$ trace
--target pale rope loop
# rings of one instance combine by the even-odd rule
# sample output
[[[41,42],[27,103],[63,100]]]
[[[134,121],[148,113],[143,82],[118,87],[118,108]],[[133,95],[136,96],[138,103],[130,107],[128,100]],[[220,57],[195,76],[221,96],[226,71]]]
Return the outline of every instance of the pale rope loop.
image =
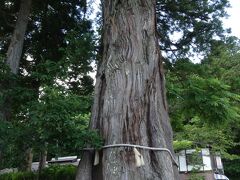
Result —
[[[130,144],[114,144],[110,145],[106,145],[101,147],[100,149],[114,148],[117,147],[129,147],[143,149],[155,151],[164,151],[168,152],[168,153],[171,157],[172,160],[177,167],[178,167],[178,164],[174,157],[169,149],[165,148],[161,148],[151,147],[138,145]],[[86,148],[82,149],[87,151],[90,150],[96,150],[93,148]]]

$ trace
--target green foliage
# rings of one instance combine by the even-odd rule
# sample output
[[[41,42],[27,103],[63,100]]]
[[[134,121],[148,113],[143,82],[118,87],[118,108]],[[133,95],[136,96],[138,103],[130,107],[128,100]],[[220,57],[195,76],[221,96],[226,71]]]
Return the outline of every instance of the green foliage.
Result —
[[[187,149],[191,149],[193,145],[193,142],[186,140],[179,140],[181,141],[175,140],[177,141],[173,141],[173,143],[174,151],[177,152],[181,150]]]
[[[90,113],[93,89],[93,79],[87,75],[92,69],[91,64],[95,56],[94,47],[95,49],[94,38],[91,23],[85,16],[87,6],[86,1],[72,0],[67,2],[58,0],[34,1],[32,6],[31,17],[29,20],[20,66],[19,73],[16,77],[10,73],[4,59],[8,46],[10,36],[14,29],[9,25],[15,23],[15,18],[11,15],[18,12],[19,8],[19,1],[13,0],[9,6],[4,3],[0,3],[0,22],[9,22],[7,23],[1,23],[0,34],[1,36],[0,43],[0,111],[7,109],[10,115],[9,122],[1,122],[0,137],[1,154],[3,158],[0,165],[0,168],[9,167],[18,167],[23,163],[26,149],[33,148],[35,156],[41,151],[47,149],[50,155],[71,154],[71,153],[78,154],[80,149],[88,144],[97,147],[101,146],[102,141],[97,132],[87,130],[90,117]]]
[[[189,180],[203,180],[206,178],[200,174],[199,173],[201,169],[204,165],[202,161],[202,158],[200,154],[201,153],[201,149],[197,148],[196,148],[194,152],[191,154],[187,154],[187,156],[186,156],[188,164],[189,164],[193,165],[193,169],[191,170]]]
[[[187,59],[180,59],[172,64],[165,64],[167,69],[166,77],[167,81],[167,92],[171,122],[175,133],[174,139],[178,141],[190,141],[193,143],[192,147],[212,147],[212,150],[220,152],[226,159],[236,159],[240,154],[233,149],[238,149],[239,145],[239,128],[240,130],[239,121],[240,113],[239,104],[240,100],[239,91],[240,87],[238,82],[240,79],[238,75],[240,71],[239,64],[239,46],[234,39],[229,39],[229,43],[227,44],[220,41],[212,41],[211,51],[201,64],[194,64]],[[177,148],[181,149],[181,145]]]
[[[79,154],[80,150],[88,145],[98,148],[102,146],[102,140],[97,131],[88,130],[88,126],[90,117],[90,112],[91,96],[79,96],[62,89],[51,87],[46,87],[42,89],[40,98],[36,101],[30,101],[26,103],[23,103],[19,111],[15,116],[12,122],[8,122],[0,121],[0,143],[1,151],[3,155],[0,167],[18,167],[25,161],[24,152],[29,148],[34,148],[34,152],[48,150],[48,153],[56,156],[74,154]]]
[[[27,109],[27,117],[28,125],[34,132],[32,137],[33,142],[37,143],[32,145],[37,149],[46,148],[53,153],[54,152],[57,154],[66,152],[73,153],[85,146],[87,143],[92,144],[97,144],[101,142],[100,138],[95,131],[88,131],[89,113],[89,109],[91,101],[91,97],[79,96],[61,91],[57,89],[47,87],[42,90],[42,95],[37,102],[33,102],[23,109]],[[47,147],[43,146],[46,145]]]
[[[231,91],[239,94],[240,90],[239,91],[240,83],[240,63],[239,65],[240,53],[239,54],[240,47],[239,40],[234,38],[229,38],[227,39],[228,43],[226,44],[220,41],[213,41],[211,47],[212,50],[208,56],[203,62],[203,64],[208,75],[209,74],[210,74],[214,77],[216,77],[228,84],[231,88]]]
[[[0,179],[3,180],[74,180],[77,168],[76,166],[70,165],[61,165],[63,166],[57,165],[53,165],[47,168],[44,168],[40,174],[39,173],[29,172],[23,172],[9,173],[0,175]]]
[[[200,119],[196,116],[189,124],[185,125],[183,131],[176,134],[176,139],[181,140],[186,139],[190,141],[192,141],[196,148],[197,147],[206,147],[210,145],[211,146],[213,151],[220,152],[224,155],[228,156],[227,155],[227,149],[233,146],[234,145],[233,140],[233,138],[225,127],[220,127],[216,128],[208,125],[209,124],[203,123],[202,123]]]
[[[224,82],[219,80],[215,78],[202,78],[197,75],[189,76],[188,85],[187,83],[188,88],[183,90],[183,98],[187,100],[183,105],[183,108],[188,111],[192,115],[196,115],[202,118],[202,120],[207,121],[210,123],[223,122],[236,119],[240,117],[238,113],[238,109],[234,105],[232,102],[240,100],[240,96],[234,93],[229,92],[230,86],[226,85]]]
[[[95,45],[93,39],[93,31],[89,30],[91,28],[89,21],[84,21],[74,30],[70,31],[66,36],[65,40],[67,43],[66,47],[59,49],[64,55],[62,59],[60,67],[61,67],[61,73],[58,73],[57,77],[63,81],[70,91],[76,94],[83,95],[91,95],[94,89],[93,83],[93,79],[87,74],[93,71],[93,67],[91,65],[95,56],[95,51],[94,53]],[[87,32],[83,32],[87,30]]]
[[[11,123],[7,122],[1,120],[0,123],[0,143],[1,155],[0,168],[3,168],[5,166],[9,167],[13,161],[12,156],[13,156],[12,153],[13,146],[11,145],[14,141],[13,142],[13,137],[14,137],[16,132],[13,131],[13,128]],[[8,144],[10,145],[7,145]]]
[[[192,154],[188,154],[187,157],[187,159],[188,163],[193,165],[193,171],[192,171],[193,173],[197,172],[201,171],[200,170],[204,165],[202,161],[202,158],[200,154],[201,153],[201,149],[197,148]]]
[[[167,74],[167,83],[168,97],[170,104],[170,114],[172,117],[173,125],[176,129],[181,130],[180,124],[182,124],[181,122],[189,120],[195,116],[200,117],[204,122],[213,123],[211,124],[219,123],[217,124],[223,123],[227,121],[231,121],[235,120],[239,118],[239,109],[236,103],[240,101],[240,96],[231,90],[231,86],[222,80],[210,75],[206,75],[207,72],[204,65],[194,64],[189,61],[183,60],[179,60],[175,65]]]
[[[37,180],[37,179],[36,175],[32,172],[18,172],[16,173],[9,173],[0,175],[0,179],[3,180]]]
[[[190,174],[189,180],[205,180],[204,176],[202,176],[196,173],[191,173],[191,176]]]
[[[75,179],[76,171],[77,170],[76,166],[70,165],[65,166],[67,165],[62,166],[58,165],[55,165],[51,166],[42,170],[41,174],[39,176],[39,180],[71,180]]]
[[[224,169],[226,173],[227,176],[230,177],[234,178],[235,176],[235,180],[236,179],[240,177],[238,176],[240,173],[240,158],[232,160],[226,160],[226,159],[223,161],[224,165]]]
[[[209,51],[209,46],[213,38],[217,36],[223,39],[223,33],[227,31],[223,29],[221,19],[226,16],[225,8],[230,6],[227,0],[218,1],[220,0],[211,0],[213,1],[201,0],[196,1],[188,0],[183,0],[179,1],[173,0],[162,1],[158,0],[157,3],[157,27],[160,37],[161,49],[166,51],[171,58],[171,60],[176,60],[180,57],[186,57],[186,54],[191,54],[191,52],[205,53]],[[176,34],[181,35],[178,39],[171,37]]]

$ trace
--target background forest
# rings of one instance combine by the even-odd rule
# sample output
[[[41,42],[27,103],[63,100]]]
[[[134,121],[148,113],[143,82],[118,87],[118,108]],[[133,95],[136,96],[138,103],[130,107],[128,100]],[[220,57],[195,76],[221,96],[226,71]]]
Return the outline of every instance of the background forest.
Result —
[[[102,46],[102,32],[101,11],[94,22],[88,17],[92,12],[92,6],[85,1],[75,0],[36,0],[31,3],[27,28],[25,32],[23,47],[20,54],[19,66],[16,73],[12,71],[12,67],[6,62],[7,56],[12,40],[12,34],[16,30],[20,7],[25,5],[25,0],[5,0],[0,2],[0,169],[16,167],[24,171],[29,170],[32,161],[40,161],[44,167],[45,157],[49,158],[70,155],[81,155],[81,148],[88,146],[100,147],[103,141],[96,131],[92,131],[87,129],[91,113],[91,106],[94,93],[94,78],[88,74],[95,72],[97,64],[101,62]],[[162,51],[165,71],[167,94],[170,118],[174,134],[174,146],[176,151],[187,148],[211,147],[213,151],[220,152],[223,158],[226,174],[238,177],[240,172],[240,46],[238,38],[231,36],[229,29],[224,29],[222,25],[222,18],[227,16],[225,11],[229,4],[227,0],[214,0],[210,1],[204,0],[195,1],[185,0],[179,1],[169,0],[167,1],[158,1],[156,9],[157,19],[157,29],[160,41],[159,45]],[[196,59],[201,59],[200,63],[194,63]]]

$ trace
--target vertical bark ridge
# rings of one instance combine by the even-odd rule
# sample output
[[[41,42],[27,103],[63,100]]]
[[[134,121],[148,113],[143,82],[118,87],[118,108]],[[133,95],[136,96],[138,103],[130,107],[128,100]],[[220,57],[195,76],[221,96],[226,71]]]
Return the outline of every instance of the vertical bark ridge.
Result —
[[[155,32],[155,0],[104,0],[104,45],[103,60],[97,77],[95,91],[95,99],[92,112],[91,127],[99,129],[100,133],[103,137],[106,145],[110,144],[125,143],[136,144],[154,147],[164,147],[172,150],[171,139],[172,141],[172,133],[167,112],[164,88],[164,79],[160,61],[161,55],[157,44],[157,40]],[[141,167],[136,167],[134,156],[132,149],[126,148],[111,148],[103,150],[100,166],[101,174],[94,176],[104,180],[150,180],[154,179],[171,180],[175,179],[171,157],[167,153],[153,151],[139,150],[143,156],[145,161],[145,165]],[[91,171],[83,160],[80,164],[80,167],[85,169],[79,169],[79,173],[83,175],[77,179],[84,179],[88,174],[88,179],[92,179],[91,173],[86,173],[86,169]],[[104,81],[100,76],[104,74]],[[104,88],[101,87],[104,83]]]
[[[18,17],[16,23],[15,29],[7,52],[7,58],[6,62],[9,66],[11,70],[12,73],[17,74],[19,68],[19,64],[22,53],[24,38],[27,27],[28,21],[28,19],[30,12],[32,0],[21,0],[20,11],[19,9]]]
[[[21,0],[20,7],[18,14],[14,31],[7,51],[6,58],[6,63],[13,74],[17,74],[19,69],[19,64],[22,53],[23,45],[26,29],[27,29],[28,19],[30,12],[32,0]],[[6,121],[10,121],[12,112],[11,109],[11,105],[12,101],[11,97],[7,96],[3,104],[0,108],[0,119],[2,119]],[[14,82],[8,82],[7,84],[8,88],[10,88],[14,86]],[[6,89],[6,86],[2,87]]]

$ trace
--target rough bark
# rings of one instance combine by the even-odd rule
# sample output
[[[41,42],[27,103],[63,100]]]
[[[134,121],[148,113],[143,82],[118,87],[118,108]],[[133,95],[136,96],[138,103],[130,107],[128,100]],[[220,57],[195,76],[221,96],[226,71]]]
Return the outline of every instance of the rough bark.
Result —
[[[16,24],[11,40],[7,53],[7,58],[6,62],[8,65],[12,73],[17,74],[19,68],[19,64],[22,53],[24,38],[27,27],[29,14],[30,14],[31,4],[32,0],[21,0],[20,11],[19,9],[18,17],[16,23]]]
[[[30,148],[27,150],[27,153],[26,164],[27,162],[26,167],[26,171],[31,171],[32,169],[33,154],[32,150],[33,152],[32,148]]]
[[[105,145],[123,143],[135,144],[153,147],[162,147],[170,149],[173,153],[172,144],[172,132],[168,116],[164,83],[164,77],[160,52],[156,35],[155,4],[155,0],[104,0],[104,32],[103,39],[104,49],[102,62],[98,70],[95,89],[95,97],[92,111],[91,126],[92,129],[99,129],[101,135],[104,139]],[[136,167],[133,150],[126,148],[113,148],[101,150],[100,163],[98,166],[93,166],[93,156],[92,152],[85,152],[78,169],[77,180],[145,180],[172,180],[177,179],[176,167],[173,164],[170,156],[165,152],[161,152],[145,150],[139,150],[145,160],[145,165],[140,167]]]
[[[38,171],[41,172],[43,168],[47,167],[46,166],[47,158],[47,150],[43,150],[45,151],[40,152],[39,164]]]
[[[32,148],[28,148],[23,154],[24,159],[21,165],[20,164],[20,169],[23,171],[31,171],[32,166],[33,156]]]
[[[21,0],[20,8],[19,10],[17,19],[14,31],[8,48],[7,55],[6,63],[10,69],[10,71],[14,74],[18,74],[20,59],[22,55],[23,44],[28,22],[28,19],[30,12],[32,0]],[[11,97],[6,97],[5,101],[0,107],[0,119],[7,121],[11,120]],[[14,82],[8,82],[8,87],[6,88],[11,88],[11,86],[14,86]],[[5,88],[7,87],[2,87]]]

